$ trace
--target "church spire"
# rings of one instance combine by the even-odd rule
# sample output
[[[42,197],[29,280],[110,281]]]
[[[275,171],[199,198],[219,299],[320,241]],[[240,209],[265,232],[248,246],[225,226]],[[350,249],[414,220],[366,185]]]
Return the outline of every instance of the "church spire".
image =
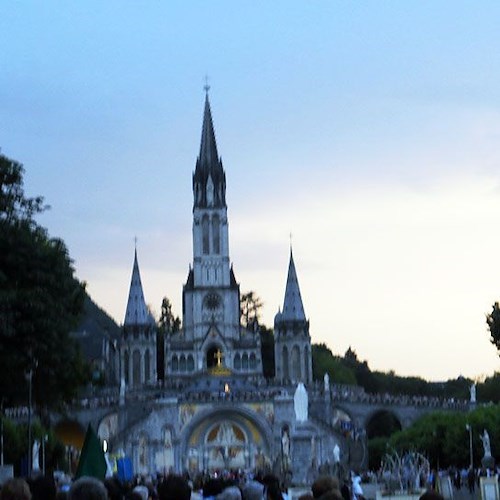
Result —
[[[202,208],[213,207],[226,207],[225,196],[226,180],[222,162],[218,155],[217,147],[210,105],[208,93],[208,84],[205,88],[206,93],[200,149],[193,178],[194,206]]]
[[[292,248],[290,246],[290,259],[283,308],[281,315],[281,318],[286,321],[305,321],[306,319],[303,305],[296,271],[293,256]]]
[[[134,256],[134,260],[131,281],[127,306],[124,323],[124,326],[149,324],[151,319],[145,302],[141,280],[137,256],[137,248],[135,248]]]

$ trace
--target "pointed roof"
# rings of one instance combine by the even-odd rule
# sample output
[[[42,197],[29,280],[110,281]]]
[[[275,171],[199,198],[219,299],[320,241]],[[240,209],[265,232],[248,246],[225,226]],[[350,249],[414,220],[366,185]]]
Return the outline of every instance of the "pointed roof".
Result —
[[[301,297],[299,285],[293,257],[292,249],[290,247],[290,259],[283,308],[281,315],[281,319],[287,321],[293,321],[297,320],[302,321],[306,320],[304,309]]]
[[[151,317],[145,302],[141,280],[137,256],[137,249],[135,249],[134,257],[134,261],[129,294],[127,306],[124,323],[124,326],[135,325],[141,325],[150,324],[151,320]]]
[[[200,167],[205,170],[210,170],[212,166],[217,167],[219,163],[219,160],[215,136],[209,99],[207,90],[206,95],[203,121],[201,143],[200,147],[199,160]]]

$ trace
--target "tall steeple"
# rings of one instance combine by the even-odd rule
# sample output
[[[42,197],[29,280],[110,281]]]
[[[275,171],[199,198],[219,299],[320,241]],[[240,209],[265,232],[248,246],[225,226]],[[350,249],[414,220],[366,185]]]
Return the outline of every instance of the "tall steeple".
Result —
[[[213,207],[219,208],[226,207],[225,195],[226,183],[225,174],[221,160],[218,155],[217,147],[208,93],[208,87],[205,87],[206,93],[200,150],[196,163],[196,167],[193,176],[194,207],[202,208]]]
[[[151,323],[151,318],[145,302],[141,280],[137,256],[137,250],[135,248],[133,268],[130,287],[124,323],[124,326],[137,325],[145,325]]]
[[[294,262],[292,249],[290,247],[290,258],[288,272],[283,309],[281,316],[284,321],[305,321],[306,319],[303,305],[296,271]]]

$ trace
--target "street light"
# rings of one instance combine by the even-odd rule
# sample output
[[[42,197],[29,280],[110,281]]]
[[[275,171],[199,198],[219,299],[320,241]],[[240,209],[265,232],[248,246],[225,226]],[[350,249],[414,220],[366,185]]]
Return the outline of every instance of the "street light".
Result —
[[[469,433],[469,443],[470,463],[470,469],[473,470],[473,450],[472,431],[472,427],[468,422],[466,425],[466,429]]]

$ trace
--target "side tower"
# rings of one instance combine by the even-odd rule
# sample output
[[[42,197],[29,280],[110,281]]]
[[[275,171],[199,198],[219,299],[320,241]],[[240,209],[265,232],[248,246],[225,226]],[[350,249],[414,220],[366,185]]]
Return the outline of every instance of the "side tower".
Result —
[[[284,383],[294,383],[301,382],[308,384],[312,382],[312,366],[311,343],[309,332],[309,322],[306,318],[300,292],[292,251],[290,248],[290,257],[283,309],[276,314],[274,322],[275,348],[275,361],[276,379]]]
[[[128,387],[138,388],[147,384],[155,383],[157,378],[156,371],[156,328],[154,319],[148,310],[145,302],[138,262],[136,249],[134,255],[134,260],[129,294],[123,329],[123,335],[120,349],[121,367],[121,378]]]

